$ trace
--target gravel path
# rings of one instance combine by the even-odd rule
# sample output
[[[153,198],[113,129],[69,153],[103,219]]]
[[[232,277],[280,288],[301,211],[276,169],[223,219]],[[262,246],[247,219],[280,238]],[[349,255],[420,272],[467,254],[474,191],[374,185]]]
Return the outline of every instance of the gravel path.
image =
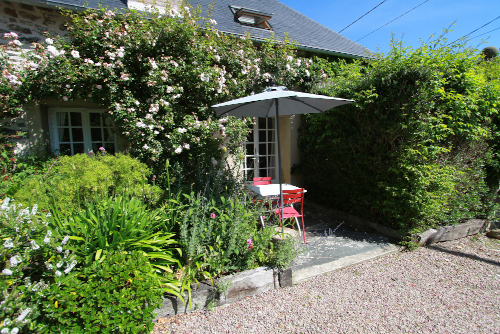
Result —
[[[500,333],[500,241],[480,235],[474,237],[437,244],[411,252],[398,253],[322,275],[293,287],[270,291],[254,297],[250,297],[228,306],[167,319],[160,319],[152,333],[355,333]]]

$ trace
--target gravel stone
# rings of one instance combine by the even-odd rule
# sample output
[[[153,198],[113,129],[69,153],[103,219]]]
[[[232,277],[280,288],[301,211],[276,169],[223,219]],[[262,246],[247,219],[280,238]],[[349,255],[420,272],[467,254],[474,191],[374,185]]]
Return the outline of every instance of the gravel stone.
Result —
[[[152,334],[173,333],[455,333],[500,333],[500,241],[477,234],[477,236],[435,244],[409,252],[396,253],[315,277],[310,280],[294,286],[266,292],[211,311],[205,310],[169,318],[160,318]]]

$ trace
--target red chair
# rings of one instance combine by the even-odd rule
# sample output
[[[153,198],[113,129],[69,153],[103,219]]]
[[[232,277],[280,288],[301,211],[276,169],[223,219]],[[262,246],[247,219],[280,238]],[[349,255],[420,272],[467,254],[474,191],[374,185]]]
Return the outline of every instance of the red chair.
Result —
[[[283,190],[283,219],[295,218],[295,220],[299,230],[299,236],[301,232],[299,223],[297,218],[300,217],[302,220],[302,234],[304,239],[304,243],[306,244],[305,231],[304,219],[303,214],[304,190],[303,188],[292,190]],[[281,212],[280,208],[274,210],[274,214],[278,215],[280,222],[282,221]],[[300,212],[294,208],[294,204],[300,204]]]
[[[264,185],[271,184],[271,177],[254,177],[253,180],[253,185]]]
[[[272,177],[254,177],[253,180],[253,185],[266,185],[271,184]],[[267,202],[264,203],[264,207],[267,207],[266,212],[273,204],[274,206],[278,203],[276,201],[272,201],[271,204]],[[262,226],[265,226],[265,216],[260,216],[260,221],[261,219]],[[261,200],[254,199],[254,203],[259,202],[264,202]]]

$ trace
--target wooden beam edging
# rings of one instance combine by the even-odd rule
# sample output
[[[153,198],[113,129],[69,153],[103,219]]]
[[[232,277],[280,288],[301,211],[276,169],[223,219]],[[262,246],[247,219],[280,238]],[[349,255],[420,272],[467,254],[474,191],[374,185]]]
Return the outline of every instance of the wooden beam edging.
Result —
[[[414,239],[419,245],[424,246],[439,242],[455,240],[480,233],[485,233],[491,230],[495,223],[488,220],[480,219],[469,219],[463,223],[455,225],[449,225],[441,227],[437,229],[429,229],[416,235]],[[336,220],[345,222],[346,224],[361,228],[369,228],[381,234],[394,239],[403,240],[403,236],[396,230],[366,219],[334,209],[328,208],[327,206],[308,201],[308,205],[313,209],[325,214],[331,218]]]

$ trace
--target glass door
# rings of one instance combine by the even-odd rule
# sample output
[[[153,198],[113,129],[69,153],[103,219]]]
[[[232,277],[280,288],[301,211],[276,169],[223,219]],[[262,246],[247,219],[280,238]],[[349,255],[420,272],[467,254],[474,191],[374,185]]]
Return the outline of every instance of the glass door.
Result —
[[[278,183],[277,178],[276,131],[275,118],[257,118],[256,124],[250,125],[251,132],[248,135],[245,144],[245,151],[246,149],[244,172],[246,181],[252,181],[253,177],[272,177],[272,183]]]

